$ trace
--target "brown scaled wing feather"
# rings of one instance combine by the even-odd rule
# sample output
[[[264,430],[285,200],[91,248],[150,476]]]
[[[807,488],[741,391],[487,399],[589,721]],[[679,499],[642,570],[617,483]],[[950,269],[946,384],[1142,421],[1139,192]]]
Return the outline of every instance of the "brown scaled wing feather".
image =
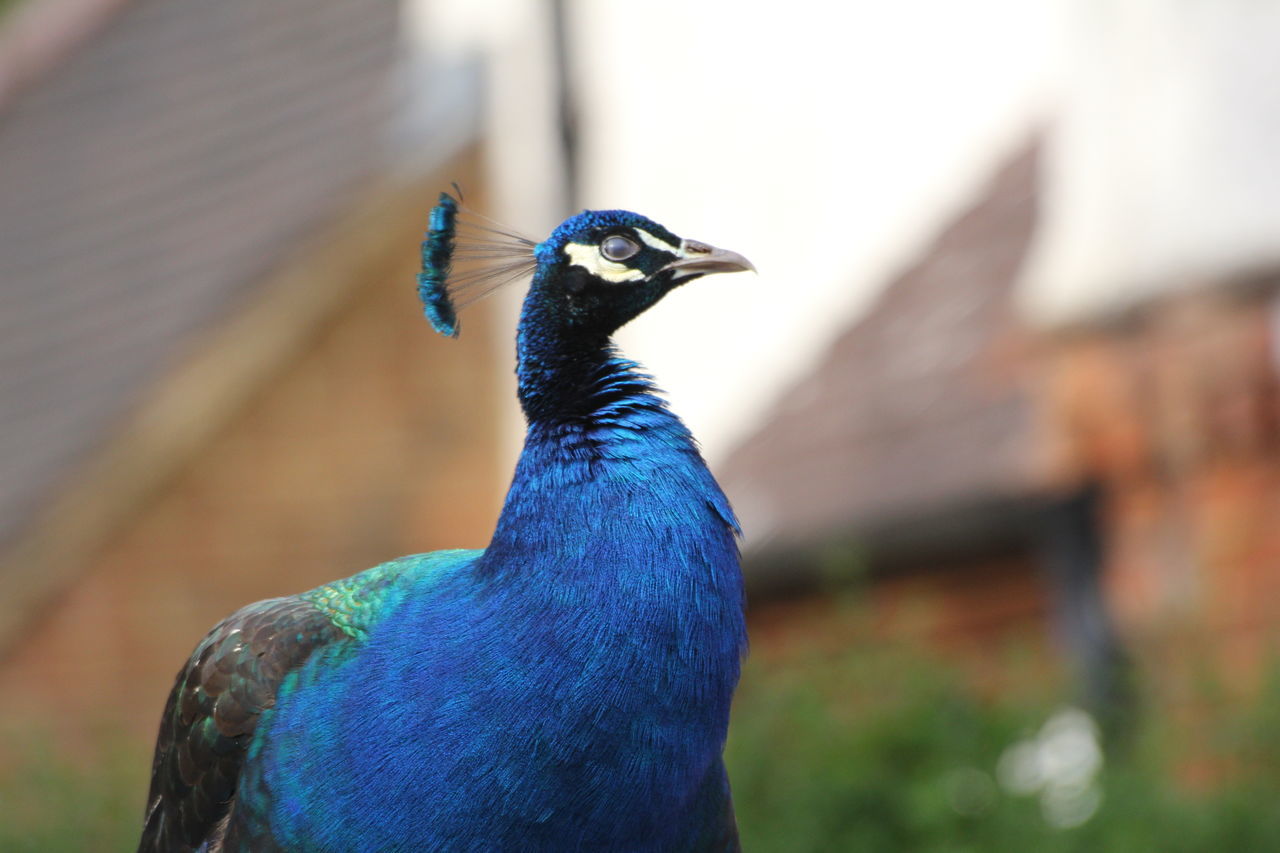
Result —
[[[204,638],[178,675],[163,712],[154,759],[145,823],[138,851],[195,851],[207,843],[209,851],[218,851],[231,809],[243,758],[262,712],[274,705],[277,688],[288,673],[302,664],[314,649],[343,636],[324,613],[300,598],[279,598],[251,604],[221,622]]]

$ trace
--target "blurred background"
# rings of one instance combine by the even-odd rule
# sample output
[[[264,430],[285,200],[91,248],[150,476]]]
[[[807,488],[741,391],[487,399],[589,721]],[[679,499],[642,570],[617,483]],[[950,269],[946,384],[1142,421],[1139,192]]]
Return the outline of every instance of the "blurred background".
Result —
[[[0,0],[0,850],[121,850],[136,843],[157,720],[175,671],[209,626],[246,602],[309,588],[403,553],[486,544],[522,437],[511,372],[519,286],[466,310],[459,341],[433,335],[415,299],[418,246],[434,196],[457,180],[469,205],[536,239],[581,207],[625,207],[753,259],[761,274],[710,279],[678,292],[622,333],[623,346],[651,369],[693,429],[744,520],[752,650],[736,704],[728,754],[744,845],[749,851],[1280,850],[1280,668],[1275,657],[1280,580],[1280,3],[1261,0],[908,0],[900,3],[446,0]]]

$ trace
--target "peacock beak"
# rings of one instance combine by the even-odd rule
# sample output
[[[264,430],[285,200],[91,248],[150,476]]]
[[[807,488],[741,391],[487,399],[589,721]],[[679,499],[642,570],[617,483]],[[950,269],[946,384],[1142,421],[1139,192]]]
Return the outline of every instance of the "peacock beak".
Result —
[[[662,269],[676,271],[676,279],[689,275],[727,272],[756,271],[754,265],[739,253],[714,247],[704,243],[686,239],[682,241],[678,258],[667,265]]]

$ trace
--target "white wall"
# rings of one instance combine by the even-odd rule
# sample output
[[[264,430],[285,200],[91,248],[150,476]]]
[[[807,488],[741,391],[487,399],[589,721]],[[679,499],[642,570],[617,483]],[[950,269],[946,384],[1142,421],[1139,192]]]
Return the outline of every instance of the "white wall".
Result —
[[[1061,104],[1046,167],[1048,182],[1046,217],[1023,284],[1027,312],[1040,323],[1057,324],[1095,317],[1169,289],[1192,286],[1280,264],[1280,4],[1271,0],[1126,0],[1077,0],[1070,8]]]

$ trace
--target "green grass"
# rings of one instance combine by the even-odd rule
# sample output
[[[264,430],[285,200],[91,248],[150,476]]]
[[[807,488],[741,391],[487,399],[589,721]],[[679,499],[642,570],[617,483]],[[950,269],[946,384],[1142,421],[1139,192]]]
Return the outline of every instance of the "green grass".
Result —
[[[149,766],[139,745],[118,736],[107,737],[95,756],[70,756],[43,737],[6,735],[6,763],[0,767],[0,851],[7,853],[61,853],[133,850],[137,843]]]
[[[1057,828],[1046,822],[1040,796],[1009,793],[999,781],[1000,758],[1008,746],[1033,734],[1056,709],[1051,695],[996,702],[984,700],[952,678],[943,667],[919,657],[852,652],[792,661],[789,667],[749,665],[736,705],[727,756],[744,850],[752,853],[822,851],[941,853],[1023,851],[1081,851],[1189,853],[1280,850],[1280,678],[1249,709],[1222,712],[1213,722],[1211,743],[1186,744],[1160,717],[1159,702],[1149,703],[1138,735],[1120,755],[1109,756],[1093,787],[1101,796],[1100,806],[1086,822],[1072,828]],[[1195,792],[1178,782],[1178,768],[1193,758],[1233,769],[1205,791]]]

